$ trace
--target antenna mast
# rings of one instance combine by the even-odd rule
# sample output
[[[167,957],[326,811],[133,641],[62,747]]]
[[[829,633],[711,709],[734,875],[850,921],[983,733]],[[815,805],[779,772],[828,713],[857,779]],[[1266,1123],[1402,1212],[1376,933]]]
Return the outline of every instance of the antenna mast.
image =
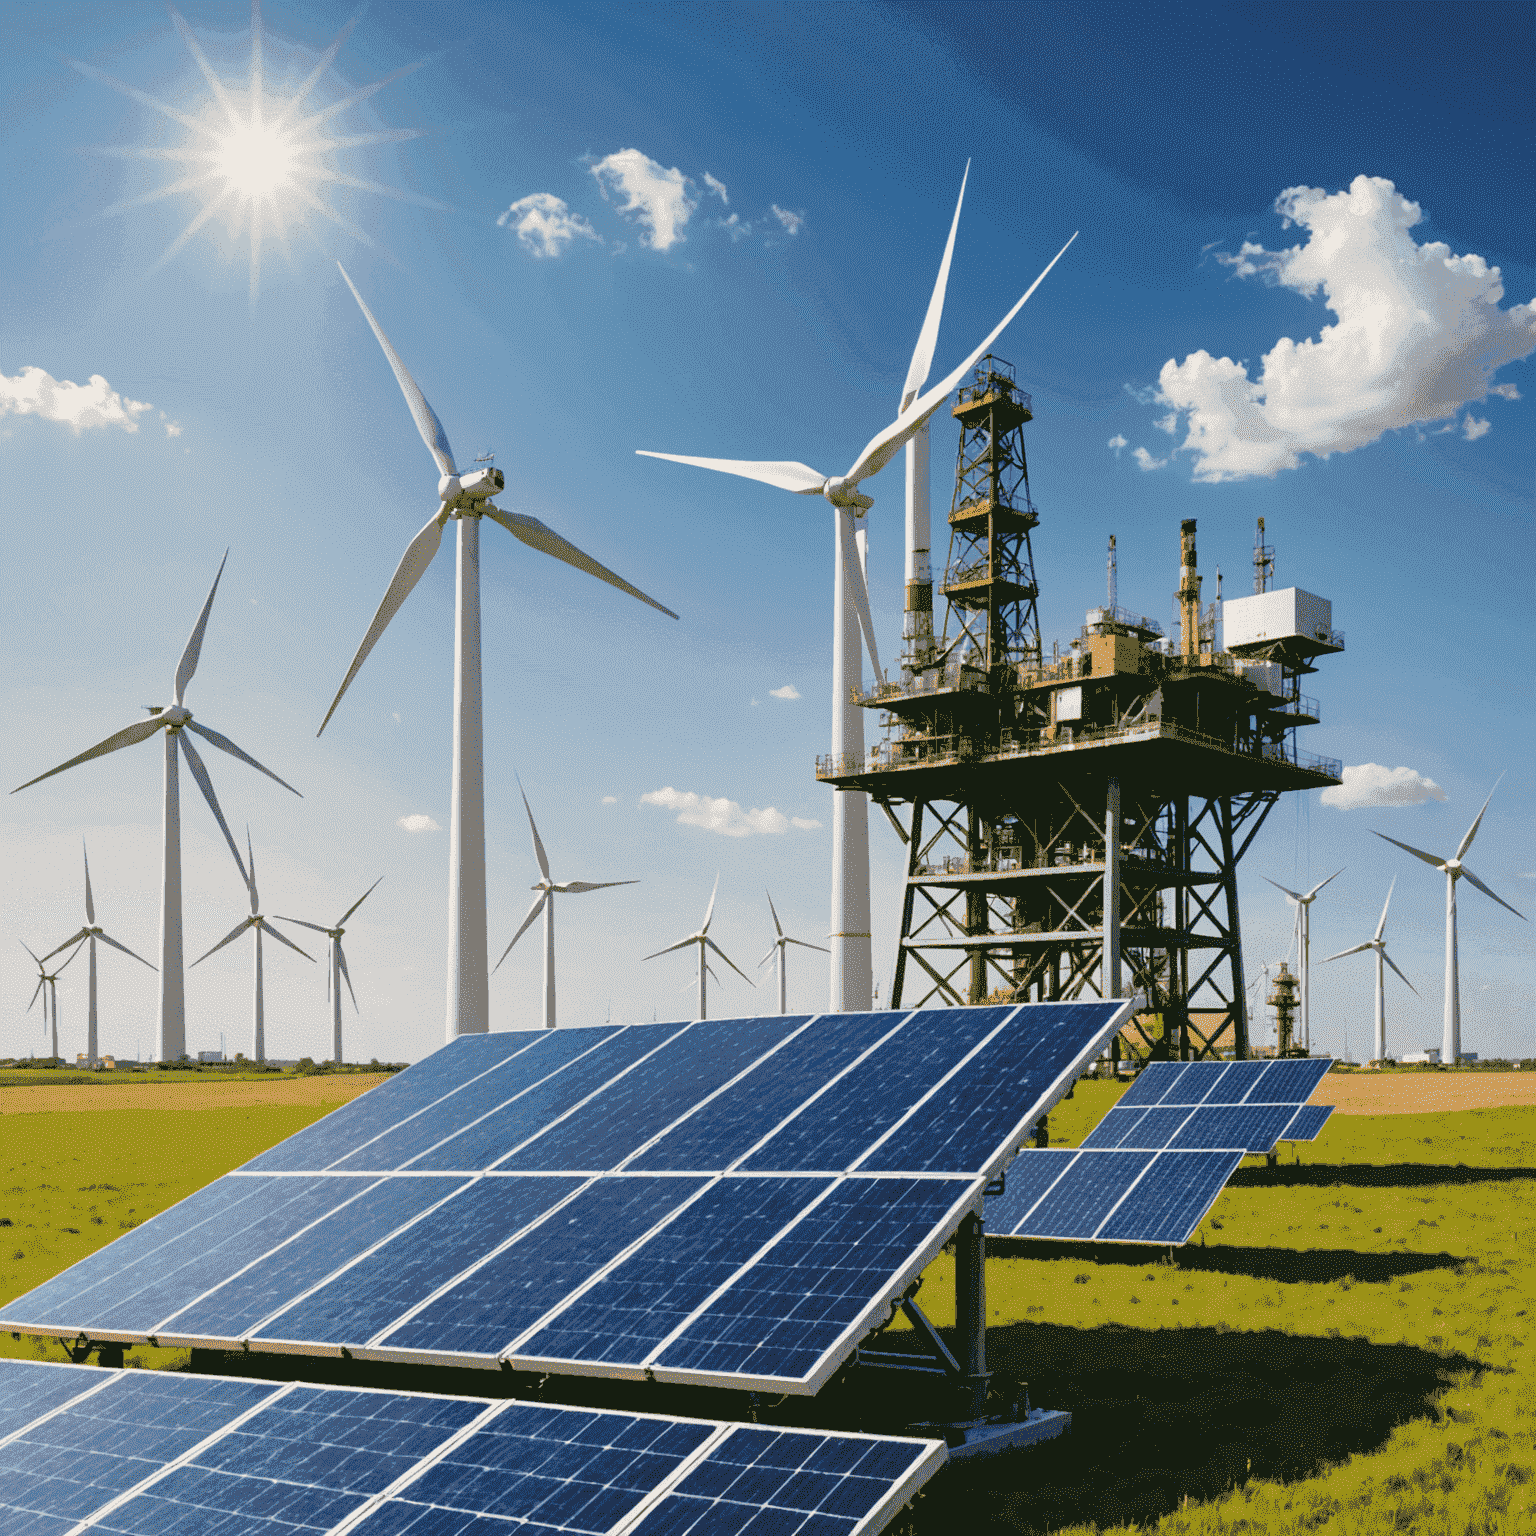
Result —
[[[1112,533],[1109,537],[1107,564],[1107,592],[1108,606],[1112,616],[1117,606],[1117,568],[1116,537]]]
[[[1260,516],[1257,521],[1257,527],[1253,558],[1254,574],[1254,595],[1262,594],[1269,590],[1274,577],[1275,549],[1265,543],[1265,520]]]

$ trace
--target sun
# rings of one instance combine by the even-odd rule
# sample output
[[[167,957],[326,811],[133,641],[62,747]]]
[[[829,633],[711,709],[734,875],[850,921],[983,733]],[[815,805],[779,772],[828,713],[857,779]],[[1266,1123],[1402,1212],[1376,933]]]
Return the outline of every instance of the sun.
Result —
[[[151,191],[121,200],[105,211],[108,216],[167,198],[187,196],[199,204],[192,217],[150,270],[157,270],[178,255],[216,216],[249,246],[251,304],[258,298],[264,249],[274,241],[286,252],[290,230],[312,213],[324,218],[361,243],[375,245],[373,238],[326,199],[331,188],[345,187],[449,212],[443,203],[349,173],[337,159],[343,152],[422,136],[418,129],[379,129],[351,134],[334,131],[344,114],[388,84],[420,67],[425,60],[410,64],[377,81],[337,93],[331,67],[361,12],[318,55],[264,32],[259,0],[253,0],[249,58],[242,85],[231,85],[217,71],[185,18],[172,5],[171,18],[208,91],[201,100],[177,106],[75,59],[71,66],[165,116],[186,131],[181,143],[163,146],[101,147],[101,153],[170,163],[181,168],[172,179]],[[272,55],[291,81],[273,92],[267,80]]]

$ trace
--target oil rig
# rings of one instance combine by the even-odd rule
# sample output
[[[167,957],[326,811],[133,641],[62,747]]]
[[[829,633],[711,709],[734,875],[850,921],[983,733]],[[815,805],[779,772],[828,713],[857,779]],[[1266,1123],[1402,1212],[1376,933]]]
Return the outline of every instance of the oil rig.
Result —
[[[1139,1029],[1153,1059],[1250,1054],[1236,876],[1239,862],[1282,793],[1340,783],[1341,762],[1300,751],[1295,732],[1319,719],[1317,702],[1300,691],[1317,658],[1344,650],[1328,601],[1297,588],[1273,589],[1274,556],[1259,522],[1253,595],[1202,606],[1194,518],[1181,523],[1176,633],[1116,605],[1114,540],[1110,541],[1107,605],[1089,609],[1079,636],[1046,654],[1040,635],[1031,533],[1039,521],[1030,493],[1023,429],[1034,413],[1009,364],[987,356],[952,408],[961,428],[946,566],[938,589],[947,606],[942,630],[934,634],[932,586],[909,582],[901,675],[855,699],[878,714],[884,737],[865,753],[817,759],[817,778],[840,789],[867,791],[906,843],[907,861],[890,1006],[1145,996]]]

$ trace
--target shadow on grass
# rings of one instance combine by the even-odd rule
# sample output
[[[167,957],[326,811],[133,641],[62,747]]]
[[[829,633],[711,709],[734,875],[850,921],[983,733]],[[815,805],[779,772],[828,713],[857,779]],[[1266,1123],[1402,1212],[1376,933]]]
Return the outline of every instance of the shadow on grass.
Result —
[[[1344,1186],[1366,1188],[1396,1188],[1536,1180],[1536,1167],[1475,1167],[1459,1164],[1402,1163],[1383,1165],[1359,1164],[1283,1163],[1273,1167],[1240,1166],[1229,1179],[1229,1187],[1254,1187]]]
[[[1034,1405],[1072,1411],[1073,1432],[1047,1448],[1022,1450],[946,1466],[893,1529],[916,1536],[951,1536],[955,1531],[1041,1532],[1068,1524],[1154,1522],[1189,1497],[1207,1499],[1248,1478],[1301,1479],[1353,1454],[1377,1449],[1397,1424],[1432,1412],[1434,1400],[1458,1374],[1482,1368],[1468,1357],[1349,1339],[1195,1328],[1146,1331],[1111,1326],[1091,1330],[1027,1323],[989,1330],[988,1347],[997,1402],[1013,1401],[1026,1386]],[[577,1377],[549,1377],[273,1355],[193,1351],[193,1371],[478,1396],[507,1396],[611,1409],[898,1433],[914,1422],[949,1416],[942,1383],[910,1382],[897,1373],[853,1368],[843,1372],[816,1397],[752,1398],[746,1393]],[[900,1351],[911,1338],[886,1335],[881,1346]]]
[[[1403,1276],[1431,1270],[1455,1269],[1469,1260],[1449,1253],[1367,1252],[1348,1250],[1262,1248],[1223,1245],[1209,1246],[1193,1245],[1171,1250],[1149,1245],[1074,1243],[988,1236],[987,1253],[996,1257],[1067,1260],[1134,1267],[1170,1264],[1173,1269],[1239,1275],[1285,1283],[1331,1283],[1349,1277],[1364,1283],[1383,1283]]]

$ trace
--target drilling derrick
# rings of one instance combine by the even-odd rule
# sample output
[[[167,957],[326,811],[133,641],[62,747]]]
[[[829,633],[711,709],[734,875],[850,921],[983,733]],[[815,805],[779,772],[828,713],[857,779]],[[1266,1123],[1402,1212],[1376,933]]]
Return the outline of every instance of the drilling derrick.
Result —
[[[1306,1054],[1305,1048],[1298,1049],[1295,1044],[1295,1025],[1298,1009],[1298,992],[1299,978],[1290,972],[1285,961],[1281,961],[1273,985],[1273,990],[1266,1001],[1275,1010],[1276,1032],[1276,1057],[1287,1057]]]
[[[1007,363],[988,356],[952,408],[961,428],[948,557],[939,590],[948,604],[942,636],[906,654],[901,676],[857,700],[880,713],[886,737],[865,755],[818,759],[819,779],[872,795],[906,844],[907,862],[891,1006],[1144,995],[1147,1044],[1154,1056],[1248,1055],[1236,866],[1282,792],[1339,783],[1342,765],[1298,750],[1295,728],[1317,720],[1317,705],[1298,689],[1315,656],[1343,649],[1327,602],[1294,588],[1226,602],[1227,650],[1216,649],[1216,605],[1202,606],[1194,519],[1181,525],[1177,637],[1164,641],[1159,623],[1116,606],[1112,544],[1109,604],[1090,609],[1078,638],[1046,654],[1040,636],[1031,532],[1040,522],[1029,491],[1023,429],[1034,416]]]

